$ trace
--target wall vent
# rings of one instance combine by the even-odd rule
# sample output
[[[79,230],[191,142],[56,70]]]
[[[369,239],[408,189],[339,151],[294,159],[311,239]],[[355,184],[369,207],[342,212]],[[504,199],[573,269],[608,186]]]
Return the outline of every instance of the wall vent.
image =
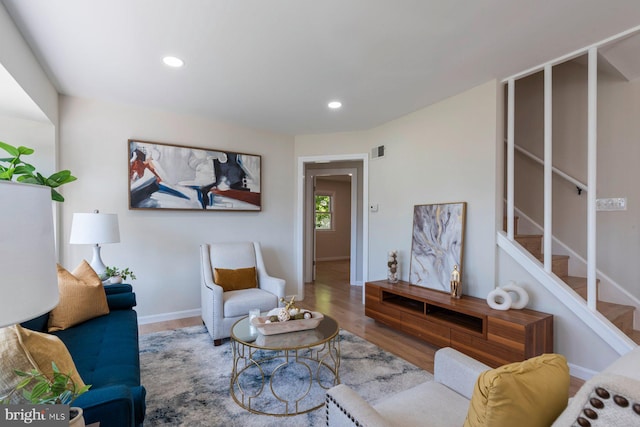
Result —
[[[384,157],[385,149],[384,145],[380,145],[382,146],[378,146],[371,149],[371,157],[372,159]]]

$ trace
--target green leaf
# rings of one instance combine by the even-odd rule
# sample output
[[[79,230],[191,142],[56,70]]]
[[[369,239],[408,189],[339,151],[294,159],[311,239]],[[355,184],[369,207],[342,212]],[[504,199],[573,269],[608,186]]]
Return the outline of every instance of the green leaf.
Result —
[[[91,385],[86,385],[76,391],[76,395],[80,395],[84,393],[90,389],[91,387]]]
[[[51,175],[48,179],[48,180],[53,181],[57,183],[62,183],[67,182],[68,179],[71,178],[71,172],[68,170],[62,170]]]
[[[45,382],[40,382],[35,385],[31,391],[30,395],[30,399],[32,402],[42,396],[46,394],[49,389],[49,385]]]
[[[8,144],[0,141],[0,148],[4,150],[14,157],[16,157],[20,155],[19,149]]]
[[[45,185],[45,183],[36,177],[32,175],[22,175],[17,178],[18,183],[19,182],[40,185]]]
[[[31,174],[35,171],[35,167],[29,164],[24,164],[24,163],[15,167],[15,174]]]
[[[11,180],[13,175],[14,169],[12,168],[10,168],[1,172],[0,173],[0,179],[5,180]]]
[[[52,188],[51,191],[51,197],[53,201],[60,202],[64,202],[65,199],[64,198],[60,193]]]
[[[19,152],[19,155],[29,155],[34,153],[34,149],[22,146],[20,146],[17,148]]]

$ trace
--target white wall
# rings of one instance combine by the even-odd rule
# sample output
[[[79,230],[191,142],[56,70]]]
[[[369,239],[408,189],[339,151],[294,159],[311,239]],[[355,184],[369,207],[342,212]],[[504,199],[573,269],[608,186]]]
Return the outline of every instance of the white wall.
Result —
[[[4,5],[0,4],[0,63],[11,75],[45,114],[53,124],[57,126],[58,116],[58,94],[55,88],[48,78],[7,12]]]
[[[321,155],[369,153],[371,148],[378,145],[385,145],[385,157],[371,160],[369,164],[369,204],[379,204],[379,212],[369,214],[369,241],[368,280],[376,280],[386,278],[387,251],[399,248],[401,276],[406,280],[409,274],[413,207],[417,204],[440,203],[467,201],[467,211],[463,280],[466,294],[483,296],[494,287],[495,261],[495,233],[496,133],[497,83],[492,81],[475,88],[368,131],[350,133],[296,136],[295,157]]]
[[[55,172],[55,160],[56,156],[54,143],[56,130],[52,124],[48,123],[11,117],[0,116],[0,140],[14,146],[18,146],[22,145],[31,148],[35,150],[32,155],[22,157],[23,160],[35,166],[38,172],[46,176],[48,176]],[[5,157],[6,153],[0,149],[0,157]]]
[[[212,241],[261,241],[268,272],[287,281],[287,294],[295,293],[293,261],[293,206],[294,184],[293,137],[263,132],[190,116],[69,97],[60,97],[60,153],[63,167],[70,169],[79,180],[66,186],[64,193],[67,200],[63,206],[63,241],[67,243],[73,212],[89,212],[97,208],[103,213],[118,213],[121,236],[121,243],[104,245],[102,254],[105,264],[131,268],[139,278],[133,283],[138,299],[138,312],[142,317],[200,309],[199,244]],[[128,151],[127,142],[130,138],[208,148],[219,148],[262,155],[262,212],[224,212],[128,210]],[[84,258],[91,259],[91,247],[64,243],[63,266],[73,268]]]

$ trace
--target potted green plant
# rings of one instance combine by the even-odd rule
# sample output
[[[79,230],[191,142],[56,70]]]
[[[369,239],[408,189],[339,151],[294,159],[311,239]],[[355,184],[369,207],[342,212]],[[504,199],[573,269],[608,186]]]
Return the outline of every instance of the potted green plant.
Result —
[[[128,267],[123,269],[119,269],[115,266],[111,267],[107,266],[105,274],[108,280],[113,284],[117,283],[121,283],[125,280],[130,277],[132,280],[136,280],[136,276]]]
[[[52,200],[60,202],[64,202],[64,197],[55,189],[62,185],[75,181],[77,178],[71,175],[70,170],[63,170],[46,177],[37,172],[35,167],[22,159],[22,156],[33,154],[34,150],[23,146],[15,147],[9,144],[0,141],[0,148],[8,153],[12,157],[0,158],[0,180],[5,180],[9,181],[14,180],[21,182],[46,186],[50,187]]]
[[[33,404],[66,404],[71,405],[76,398],[87,391],[92,385],[86,385],[82,387],[78,387],[71,377],[71,373],[62,373],[54,362],[52,362],[52,378],[48,377],[36,369],[26,372],[15,370],[15,374],[23,378],[11,392],[3,399],[2,403],[8,404],[14,392],[22,391],[22,396],[29,402]],[[77,407],[70,407],[70,426],[77,427],[84,427],[85,423],[82,413],[82,409]],[[33,387],[26,389],[34,381]]]

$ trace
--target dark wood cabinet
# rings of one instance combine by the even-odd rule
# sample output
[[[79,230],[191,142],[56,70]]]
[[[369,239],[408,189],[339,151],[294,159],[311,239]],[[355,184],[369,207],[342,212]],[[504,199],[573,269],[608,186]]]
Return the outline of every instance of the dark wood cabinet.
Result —
[[[403,331],[440,347],[450,346],[493,367],[522,360],[545,353],[553,353],[553,315],[528,309],[503,311],[491,309],[483,299],[465,296],[460,299],[451,298],[450,294],[402,282],[391,284],[385,281],[366,282],[365,289],[365,315],[392,327]]]

